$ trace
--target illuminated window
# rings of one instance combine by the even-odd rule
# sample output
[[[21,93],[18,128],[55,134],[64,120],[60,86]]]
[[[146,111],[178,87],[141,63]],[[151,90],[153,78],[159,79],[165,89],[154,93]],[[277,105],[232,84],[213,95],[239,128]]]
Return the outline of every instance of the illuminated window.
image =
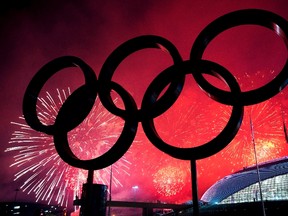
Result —
[[[288,200],[288,174],[277,176],[267,179],[261,182],[261,186],[263,199],[264,201],[269,200]],[[234,203],[252,202],[259,201],[261,200],[260,193],[259,184],[258,182],[256,183],[251,185],[231,195],[225,199],[220,202],[221,204]]]

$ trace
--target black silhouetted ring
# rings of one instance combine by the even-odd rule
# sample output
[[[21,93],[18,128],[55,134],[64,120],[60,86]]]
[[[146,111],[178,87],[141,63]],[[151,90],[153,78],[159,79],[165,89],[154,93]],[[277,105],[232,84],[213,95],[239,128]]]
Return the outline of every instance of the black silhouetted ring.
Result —
[[[104,63],[99,75],[99,96],[104,107],[110,112],[125,119],[127,115],[131,115],[126,111],[128,110],[123,110],[117,107],[114,103],[112,99],[110,94],[111,90],[110,84],[114,73],[117,68],[122,61],[127,57],[133,53],[140,50],[148,48],[155,48],[160,49],[169,53],[173,60],[174,64],[182,63],[182,59],[178,51],[172,43],[165,39],[161,37],[152,35],[146,35],[131,39],[122,44],[111,53]],[[179,89],[182,89],[184,82],[184,77],[178,77],[177,80],[171,80],[170,84],[159,100],[161,100],[161,106],[160,103],[154,103],[153,108],[148,108],[148,106],[146,110],[139,110],[136,117],[140,120],[149,117],[156,117],[164,112],[175,102],[178,97],[180,93]]]
[[[186,160],[195,160],[208,157],[218,152],[228,145],[238,132],[242,121],[244,109],[242,105],[234,105],[229,120],[223,130],[212,140],[200,146],[188,148],[179,148],[165,142],[160,137],[155,128],[153,119],[146,119],[142,121],[143,129],[150,142],[163,152],[175,158]],[[232,76],[230,72],[220,65],[210,61],[199,60],[195,61],[184,61],[183,63],[171,66],[162,72],[157,78],[153,80],[148,89],[150,88],[154,90],[154,92],[160,93],[167,84],[173,79],[186,74],[202,73],[214,76],[225,82],[229,87],[232,93],[236,96],[240,94],[240,87],[234,76]],[[142,108],[151,106],[155,101],[151,100],[151,92],[145,94],[142,103]]]
[[[268,28],[272,30],[283,39],[287,49],[288,49],[288,24],[286,20],[279,16],[271,12],[257,9],[247,9],[230,13],[223,16],[210,23],[197,37],[192,47],[190,55],[191,61],[201,59],[204,52],[210,41],[222,32],[230,28],[246,24],[257,25]],[[231,105],[235,104],[250,105],[256,104],[264,101],[274,96],[282,90],[287,85],[288,79],[288,60],[287,58],[285,65],[277,76],[267,84],[257,89],[243,92],[237,97],[234,96],[232,92],[228,92],[220,89],[212,85],[203,77],[201,73],[197,73],[193,74],[195,80],[208,95],[217,101],[226,104]]]
[[[54,135],[57,130],[61,130],[66,132],[74,128],[84,120],[92,108],[96,97],[96,76],[93,70],[84,62],[80,58],[72,56],[63,56],[65,57],[60,57],[53,60],[43,66],[32,79],[29,84],[24,95],[23,104],[23,114],[26,121],[29,126],[34,129],[45,133],[50,135]],[[38,118],[36,107],[39,94],[45,83],[57,72],[63,69],[70,67],[79,67],[82,71],[84,75],[85,79],[85,84],[74,92],[70,97],[73,98],[78,95],[78,99],[80,99],[79,104],[67,113],[68,118],[65,118],[65,122],[60,122],[56,125],[55,123],[50,125],[46,125],[42,124]],[[81,92],[81,98],[79,96]],[[70,98],[69,101],[73,101]]]
[[[104,168],[114,163],[122,157],[126,153],[133,142],[137,131],[138,123],[136,116],[137,107],[134,101],[129,93],[116,83],[112,82],[111,87],[122,99],[124,103],[125,110],[130,113],[130,117],[126,117],[123,129],[120,135],[114,145],[106,152],[100,156],[92,159],[86,160],[80,160],[72,151],[69,145],[67,134],[63,131],[58,132],[54,134],[54,139],[55,147],[60,157],[66,162],[72,166],[88,170],[96,170]],[[77,104],[77,100],[74,100],[74,103],[64,103],[62,107],[61,106],[62,111],[60,110],[55,122],[55,124],[62,121],[66,119],[65,114],[61,115],[70,109],[73,108],[73,104]],[[97,145],[97,143],[94,144]]]

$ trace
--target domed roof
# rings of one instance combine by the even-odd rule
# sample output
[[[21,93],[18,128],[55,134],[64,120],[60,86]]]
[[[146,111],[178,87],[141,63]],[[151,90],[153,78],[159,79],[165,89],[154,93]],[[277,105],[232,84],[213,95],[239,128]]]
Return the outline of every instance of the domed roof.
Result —
[[[242,170],[235,173],[227,176],[217,182],[213,185],[205,192],[201,198],[202,201],[210,203],[218,203],[220,202],[229,196],[249,186],[258,182],[259,181],[258,176],[258,171],[259,169],[259,176],[262,181],[276,176],[283,175],[288,173],[288,157],[284,157],[279,159],[258,164],[258,168],[257,170],[257,166],[246,167]]]

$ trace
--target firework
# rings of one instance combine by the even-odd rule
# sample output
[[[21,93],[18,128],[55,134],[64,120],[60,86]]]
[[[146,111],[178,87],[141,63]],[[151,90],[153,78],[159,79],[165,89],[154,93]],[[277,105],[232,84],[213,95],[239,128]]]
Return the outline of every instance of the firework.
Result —
[[[185,90],[174,105],[165,113],[155,119],[155,127],[160,137],[167,143],[179,148],[190,148],[202,145],[214,138],[221,130],[225,125],[225,121],[221,118],[222,108],[218,109],[223,106],[207,97],[207,100],[199,100],[204,93],[200,92],[200,96],[190,93],[198,90],[189,89],[189,92]],[[157,192],[164,200],[175,201],[181,200],[181,197],[189,197],[191,200],[191,170],[189,161],[183,161],[158,155],[155,159],[155,166],[157,167],[152,174],[153,178],[153,186]],[[204,177],[201,167],[198,170],[198,177],[200,178]],[[213,106],[219,106],[214,112],[211,112]],[[217,122],[216,126],[213,125]]]
[[[226,148],[214,155],[197,161],[197,176],[200,195],[216,181],[225,176],[255,163],[254,145],[258,162],[262,162],[287,155],[287,143],[285,139],[284,127],[287,107],[281,108],[282,104],[277,100],[272,99],[259,104],[246,107],[242,124],[238,133]],[[56,201],[63,204],[68,202],[69,193],[74,196],[81,194],[81,187],[87,177],[87,171],[74,168],[64,163],[55,150],[52,137],[33,130],[26,124],[24,118],[20,117],[18,122],[12,122],[18,129],[14,132],[10,141],[10,147],[5,151],[15,153],[13,167],[20,169],[15,175],[15,181],[24,180],[21,190],[35,194],[37,200]],[[130,188],[134,185],[138,185],[140,189],[137,198],[142,199],[146,196],[150,200],[156,200],[175,202],[191,199],[191,175],[190,162],[178,160],[169,156],[155,148],[146,137],[140,126],[136,137],[128,153],[113,165],[113,172],[112,185],[118,188],[112,192],[121,194],[121,199],[129,199],[133,194]],[[189,85],[188,89],[184,89],[174,105],[164,113],[155,119],[155,127],[159,135],[166,143],[181,148],[189,148],[203,145],[217,136],[223,129],[230,118],[232,107],[218,103],[203,94],[198,86]],[[115,142],[123,128],[123,120],[111,114],[96,100],[95,105],[89,115],[79,126],[68,133],[70,147],[74,154],[82,160],[94,158],[108,151]],[[70,93],[69,89],[58,91],[54,94],[46,93],[45,97],[39,99],[37,107],[38,117],[43,124],[49,125],[54,123],[59,109]],[[101,184],[110,185],[111,166],[94,172],[94,181]],[[251,126],[253,126],[254,142],[252,142],[252,135]],[[255,75],[260,76],[259,72]]]
[[[243,167],[255,164],[255,155],[259,163],[273,159],[278,158],[287,154],[287,145],[285,139],[283,119],[280,102],[271,99],[262,103],[247,107],[245,107],[245,114],[240,128],[234,139],[223,150],[212,156],[203,159],[197,162],[197,174],[200,194],[216,181],[231,173],[242,169]],[[193,95],[187,97],[184,93],[184,97],[178,99],[177,104],[155,120],[155,126],[159,135],[166,142],[179,148],[187,148],[202,145],[217,136],[223,129],[227,123],[231,115],[232,107],[221,104],[207,98],[203,98]],[[178,191],[172,189],[170,191],[162,185],[168,186],[168,183],[164,184],[164,179],[169,179],[177,185],[177,181],[172,181],[173,177],[173,173],[167,168],[165,176],[163,172],[165,167],[175,167],[180,172],[179,176],[185,176],[185,182],[189,185],[190,169],[189,164],[171,160],[163,160],[159,156],[154,165],[158,167],[152,175],[154,178],[154,186],[158,192],[164,196],[169,196],[172,192],[180,196],[189,195],[182,191],[181,181],[178,186]],[[254,143],[252,141],[251,123],[253,127],[254,138]],[[256,149],[256,156],[254,150],[254,144]]]
[[[34,193],[37,201],[45,201],[49,203],[56,201],[59,204],[67,206],[70,194],[73,193],[74,197],[80,195],[82,184],[86,182],[87,175],[87,171],[72,167],[61,160],[54,147],[53,137],[40,132],[35,131],[26,124],[23,117],[19,117],[19,122],[10,122],[18,128],[12,135],[10,142],[10,147],[6,149],[6,152],[11,152],[15,153],[14,162],[10,167],[16,167],[20,170],[15,174],[14,180],[25,180],[20,189],[24,192]],[[119,119],[104,109],[100,102],[97,100],[90,113],[82,123],[76,128],[68,133],[68,138],[70,147],[74,154],[82,160],[91,159],[99,156],[109,150],[115,142],[122,130],[123,122]],[[71,93],[69,87],[66,91],[57,89],[55,96],[47,91],[45,97],[38,97],[37,109],[38,117],[42,124],[49,125],[54,123],[58,112],[63,103]],[[115,187],[122,186],[120,178],[129,175],[130,163],[124,156],[117,163],[113,164],[113,174],[112,183]],[[111,168],[109,167],[94,172],[94,180],[96,183],[109,185],[111,174]]]
[[[188,173],[184,170],[176,166],[167,166],[160,169],[152,176],[153,180],[153,182],[158,193],[166,197],[169,197],[177,195],[181,192],[185,185],[187,181],[187,175]]]
[[[240,128],[237,134],[227,147],[220,152],[202,161],[200,169],[204,173],[206,177],[201,179],[208,187],[216,181],[224,177],[225,176],[240,170],[247,166],[255,165],[257,156],[257,162],[259,163],[282,157],[287,155],[287,143],[285,129],[286,125],[285,120],[286,111],[285,106],[283,109],[282,93],[270,99],[258,104],[245,107],[243,120]],[[244,73],[239,79],[241,85],[241,89],[245,91],[258,88],[258,87],[267,83],[267,77],[273,76],[274,71],[258,71],[255,73]],[[230,111],[225,107],[221,107],[223,112],[221,115],[221,121],[211,125],[211,129],[215,126],[219,127],[227,121],[230,115]],[[252,139],[252,134],[254,135],[254,139]]]
[[[283,119],[281,115],[281,111],[279,103],[272,102],[268,100],[262,103],[246,108],[244,117],[243,122],[237,135],[235,138],[224,151],[220,152],[223,158],[235,158],[230,162],[234,165],[234,170],[240,169],[241,167],[250,166],[255,164],[254,144],[256,148],[256,154],[258,162],[264,162],[269,160],[274,159],[282,155],[285,149],[285,139],[283,131]],[[252,132],[254,135],[254,142],[252,139]]]
[[[239,131],[235,138],[224,151],[221,152],[221,158],[228,159],[231,169],[230,172],[236,171],[246,166],[250,166],[255,164],[255,157],[257,156],[257,162],[263,162],[286,155],[285,151],[287,151],[285,136],[285,126],[284,111],[279,96],[275,96],[275,97],[255,105],[245,107],[244,117]],[[277,74],[274,70],[259,70],[254,73],[251,72],[242,74],[239,78],[239,82],[241,83],[241,89],[244,91],[255,89],[260,87],[266,84],[270,78]],[[254,142],[252,139],[252,134],[254,134]],[[256,151],[256,156],[254,152],[254,144]]]

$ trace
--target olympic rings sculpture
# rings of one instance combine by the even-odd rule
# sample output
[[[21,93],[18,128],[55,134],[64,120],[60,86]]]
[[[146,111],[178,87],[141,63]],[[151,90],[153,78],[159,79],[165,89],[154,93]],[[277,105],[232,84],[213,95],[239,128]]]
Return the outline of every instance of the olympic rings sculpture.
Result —
[[[284,88],[288,81],[288,60],[278,75],[266,85],[250,91],[242,92],[237,81],[229,71],[217,63],[201,59],[206,47],[215,37],[224,31],[237,26],[249,24],[262,26],[270,29],[283,39],[288,50],[288,22],[280,16],[267,11],[256,9],[248,9],[234,12],[225,15],[210,23],[197,37],[192,47],[189,60],[184,61],[175,46],[170,42],[162,37],[151,35],[140,36],[127,41],[114,50],[108,57],[102,66],[98,80],[91,67],[78,57],[72,56],[65,56],[57,58],[49,62],[38,71],[29,84],[24,95],[23,104],[23,113],[27,123],[31,128],[53,136],[56,150],[62,159],[72,166],[88,170],[95,170],[104,168],[113,164],[122,157],[132,144],[137,131],[138,123],[141,122],[145,133],[152,144],[162,151],[176,158],[190,161],[208,157],[220,151],[231,142],[237,133],[241,124],[244,110],[244,106],[260,103],[274,96]],[[219,102],[233,107],[229,120],[223,130],[212,140],[199,146],[190,148],[178,148],[164,142],[158,134],[154,125],[154,118],[162,114],[172,106],[180,95],[187,74],[191,74],[204,92],[213,99]],[[84,120],[93,107],[97,94],[105,108],[113,114],[125,120],[122,132],[118,139],[111,149],[99,157],[88,160],[81,160],[74,155],[69,146],[67,134]],[[170,54],[174,64],[161,72],[151,83],[144,94],[140,109],[138,109],[132,96],[120,85],[111,80],[119,64],[131,54],[146,48],[153,48],[165,50]],[[79,67],[82,71],[86,82],[69,96],[60,109],[54,124],[50,125],[44,125],[38,120],[36,109],[37,98],[43,86],[50,77],[59,71],[69,67]],[[204,78],[203,74],[209,74],[225,82],[231,91],[221,90],[211,84]],[[122,99],[125,109],[119,108],[114,104],[110,94],[114,90]],[[166,88],[165,93],[161,93]]]

